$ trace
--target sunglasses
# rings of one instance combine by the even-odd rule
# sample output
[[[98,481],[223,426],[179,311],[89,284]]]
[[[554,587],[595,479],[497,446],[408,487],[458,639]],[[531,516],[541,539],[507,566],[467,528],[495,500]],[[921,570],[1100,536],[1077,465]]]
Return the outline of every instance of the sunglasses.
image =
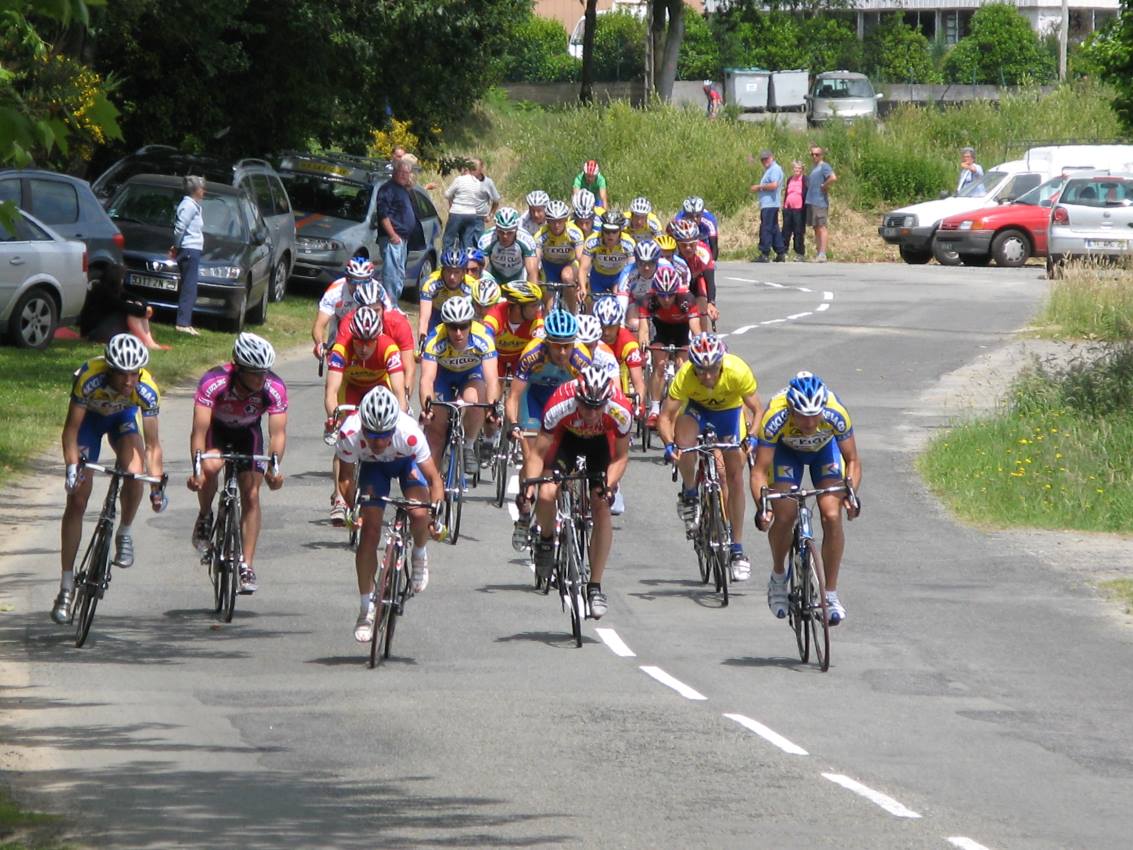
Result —
[[[447,326],[450,332],[464,332],[470,330],[470,323],[463,323],[461,324],[453,324]]]
[[[367,429],[363,429],[364,436],[369,440],[374,441],[392,438],[395,432],[394,428],[387,431],[374,431]]]

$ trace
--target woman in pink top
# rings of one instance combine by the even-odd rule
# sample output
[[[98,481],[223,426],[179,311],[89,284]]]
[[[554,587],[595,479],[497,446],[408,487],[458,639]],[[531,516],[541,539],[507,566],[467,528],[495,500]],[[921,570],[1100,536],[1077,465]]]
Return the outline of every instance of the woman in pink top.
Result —
[[[793,241],[794,257],[796,261],[805,261],[805,227],[806,221],[804,200],[806,192],[806,179],[801,161],[792,161],[792,173],[785,182],[785,192],[783,202],[783,236],[786,247],[790,248]]]

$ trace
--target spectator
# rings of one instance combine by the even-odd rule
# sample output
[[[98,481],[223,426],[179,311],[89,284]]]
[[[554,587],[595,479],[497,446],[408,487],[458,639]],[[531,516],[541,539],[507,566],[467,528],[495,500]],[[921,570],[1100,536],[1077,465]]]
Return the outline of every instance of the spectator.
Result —
[[[449,214],[443,237],[443,248],[458,247],[475,248],[484,229],[487,219],[493,216],[499,205],[500,195],[492,179],[485,175],[483,161],[473,157],[462,172],[444,192],[444,196],[449,203]]]
[[[813,166],[807,181],[807,189],[805,200],[807,207],[807,224],[813,227],[816,249],[815,262],[823,263],[827,261],[826,253],[828,236],[829,202],[828,188],[837,180],[837,176],[830,165],[824,159],[824,150],[819,146],[812,146],[811,151]]]
[[[177,261],[180,274],[180,289],[175,327],[177,331],[196,336],[200,335],[192,324],[193,309],[196,301],[200,261],[204,246],[202,201],[206,191],[205,177],[187,175],[184,179],[185,195],[176,209],[174,229],[174,242],[170,249],[170,257]]]
[[[598,205],[604,208],[609,207],[606,179],[600,171],[598,160],[590,159],[583,164],[582,171],[574,178],[572,196],[572,205],[576,203],[581,191],[586,190],[592,193],[599,202]]]
[[[380,230],[378,242],[382,257],[382,283],[391,300],[396,304],[403,290],[408,241],[418,224],[410,189],[413,183],[412,164],[401,157],[394,165],[391,178],[379,188],[377,195],[377,209]]]
[[[716,91],[711,80],[705,80],[703,84],[704,92],[707,99],[707,116],[710,120],[718,117],[723,105],[722,95]]]
[[[968,185],[977,181],[984,175],[984,171],[982,167],[975,162],[974,148],[970,147],[964,147],[961,151],[961,158],[960,173],[956,191],[958,196]]]
[[[124,269],[116,264],[108,267],[102,277],[93,281],[79,317],[79,328],[81,335],[92,341],[106,343],[112,337],[122,333],[131,333],[150,349],[169,350],[170,346],[159,344],[152,335],[149,320],[154,311],[143,301],[127,298],[124,292]]]
[[[411,153],[404,152],[404,148],[398,147],[393,150],[402,152],[395,158],[391,153],[391,166],[397,160],[403,160],[411,165],[411,172],[413,176],[413,183],[417,184],[417,174],[421,171],[418,157]],[[430,181],[425,184],[423,188],[427,191],[432,191],[438,188],[437,184]]]
[[[805,208],[806,178],[803,172],[803,164],[795,159],[792,163],[792,175],[786,179],[783,206],[783,223],[784,247],[789,249],[793,240],[794,257],[798,261],[805,261],[805,238],[806,216]]]
[[[760,182],[751,186],[751,190],[758,193],[760,212],[760,224],[759,255],[755,262],[768,262],[771,250],[775,249],[775,262],[784,262],[786,249],[779,221],[782,187],[784,180],[783,170],[774,159],[772,152],[767,149],[760,151],[760,160],[764,169]]]

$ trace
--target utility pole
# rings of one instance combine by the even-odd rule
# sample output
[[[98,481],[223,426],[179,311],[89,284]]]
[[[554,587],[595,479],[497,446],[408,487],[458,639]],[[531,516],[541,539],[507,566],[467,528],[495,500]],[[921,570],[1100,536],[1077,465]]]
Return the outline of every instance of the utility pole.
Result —
[[[1060,81],[1065,81],[1067,77],[1067,51],[1069,20],[1068,0],[1062,0],[1061,5],[1061,19],[1059,37],[1059,77]]]
[[[652,0],[646,0],[645,54],[644,61],[644,100],[646,104],[650,102],[655,91],[654,58],[653,28],[654,12],[654,6]]]

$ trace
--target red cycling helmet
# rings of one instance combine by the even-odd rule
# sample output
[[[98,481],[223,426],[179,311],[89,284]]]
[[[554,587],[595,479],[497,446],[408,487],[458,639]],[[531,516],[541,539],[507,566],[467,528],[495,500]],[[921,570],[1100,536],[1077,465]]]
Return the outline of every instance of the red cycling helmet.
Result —
[[[586,161],[583,166],[583,173],[589,178],[594,178],[597,174],[599,170],[599,166],[597,160],[592,159]]]

